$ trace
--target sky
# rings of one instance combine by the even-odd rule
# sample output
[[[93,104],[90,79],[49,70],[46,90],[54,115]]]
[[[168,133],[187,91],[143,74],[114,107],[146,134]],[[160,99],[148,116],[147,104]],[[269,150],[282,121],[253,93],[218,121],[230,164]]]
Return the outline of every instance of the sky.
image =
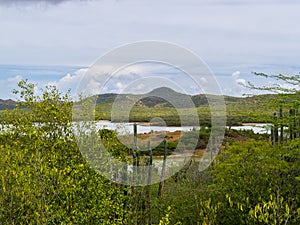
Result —
[[[71,89],[74,96],[76,88],[85,74],[95,63],[102,56],[114,49],[125,44],[147,40],[155,40],[175,44],[189,50],[201,58],[211,70],[219,84],[221,92],[226,95],[241,96],[248,93],[258,93],[247,89],[241,85],[251,81],[258,85],[269,85],[269,80],[261,80],[253,75],[253,71],[274,74],[282,73],[289,75],[298,74],[300,70],[300,30],[299,26],[300,16],[300,2],[295,0],[181,0],[78,0],[34,0],[30,1],[22,0],[0,0],[0,98],[4,99],[13,98],[12,89],[16,88],[17,82],[22,79],[28,79],[40,88],[49,84],[58,86],[62,91]],[[184,83],[182,72],[168,66],[163,66],[156,64],[150,65],[146,63],[129,67],[120,72],[123,78],[138,76],[163,76],[180,84]],[[116,82],[105,90],[109,92],[122,92],[127,84],[125,79]],[[191,88],[185,90],[190,94],[196,94],[199,90]]]

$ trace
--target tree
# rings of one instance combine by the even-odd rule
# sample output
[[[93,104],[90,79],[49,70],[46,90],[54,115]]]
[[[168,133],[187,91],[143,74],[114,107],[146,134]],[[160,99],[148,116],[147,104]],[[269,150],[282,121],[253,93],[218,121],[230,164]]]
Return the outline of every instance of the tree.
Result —
[[[96,221],[100,224],[126,224],[126,211],[124,207],[126,197],[122,188],[112,184],[92,170],[84,160],[79,151],[72,131],[71,114],[72,103],[68,94],[63,95],[53,86],[46,88],[40,97],[33,92],[36,86],[23,79],[19,84],[19,90],[13,91],[20,96],[18,105],[13,111],[6,111],[0,135],[0,220],[1,224],[91,224]]]

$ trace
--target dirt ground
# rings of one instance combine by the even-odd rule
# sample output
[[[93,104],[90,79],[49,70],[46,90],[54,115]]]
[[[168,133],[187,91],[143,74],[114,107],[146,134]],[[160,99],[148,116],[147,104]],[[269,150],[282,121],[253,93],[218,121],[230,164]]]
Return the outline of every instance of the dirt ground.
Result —
[[[156,139],[161,140],[165,137],[167,140],[168,141],[173,142],[177,142],[179,141],[181,136],[184,133],[181,131],[170,132],[166,131],[168,132],[155,132],[151,134],[150,133],[138,134],[138,138],[141,140],[147,140],[152,134],[152,138]],[[205,150],[206,149],[196,149],[193,155],[196,156],[201,156],[204,154]]]

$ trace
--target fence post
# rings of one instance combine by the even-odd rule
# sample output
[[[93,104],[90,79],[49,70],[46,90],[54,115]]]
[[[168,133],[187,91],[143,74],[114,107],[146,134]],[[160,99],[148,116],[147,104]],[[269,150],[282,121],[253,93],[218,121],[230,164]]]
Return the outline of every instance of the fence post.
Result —
[[[140,160],[139,157],[138,147],[137,130],[137,124],[135,123],[133,124],[134,132],[134,141],[133,158],[134,174],[134,179],[137,179],[139,174],[138,175],[139,170],[138,172],[139,160]]]
[[[284,140],[283,134],[284,136],[283,131],[284,133],[283,124],[283,110],[281,105],[280,107],[279,113],[280,123],[280,143],[283,143],[283,138]]]
[[[274,127],[272,127],[271,130],[271,144],[274,145],[275,144],[274,139]]]
[[[289,122],[290,137],[291,140],[295,139],[294,138],[294,131],[295,133],[294,129],[294,125],[293,120]],[[294,117],[295,113],[294,109],[290,109],[289,112],[291,119]]]
[[[148,179],[147,184],[149,185],[151,184],[152,176],[152,168],[153,158],[151,145],[150,140],[148,140],[148,144],[149,158],[148,167],[149,165],[148,174]]]
[[[273,126],[274,132],[274,143],[278,143],[278,121],[277,114],[275,111],[273,115],[274,115],[274,128]]]
[[[294,130],[295,128],[294,133],[294,138],[298,138],[300,136],[298,135],[299,129],[299,125],[297,117],[298,117],[298,111],[296,108],[294,115]]]
[[[152,152],[151,143],[149,139],[147,145],[149,153],[149,161],[147,161],[148,167],[148,175],[147,186],[147,198],[145,202],[146,220],[146,224],[152,224],[151,215],[151,189],[152,171],[152,160],[153,160],[152,156]]]
[[[161,198],[162,196],[162,192],[164,183],[165,171],[166,162],[167,154],[167,142],[165,138],[164,140],[164,154],[162,168],[160,181],[159,186],[158,193],[158,197]]]

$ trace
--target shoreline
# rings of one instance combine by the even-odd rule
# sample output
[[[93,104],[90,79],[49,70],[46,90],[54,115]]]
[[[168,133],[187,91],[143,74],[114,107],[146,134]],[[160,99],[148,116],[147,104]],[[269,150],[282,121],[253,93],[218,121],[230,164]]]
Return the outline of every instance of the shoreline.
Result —
[[[262,123],[258,122],[256,123],[242,123],[242,126],[258,126],[262,125],[267,126],[272,124],[268,123]],[[232,127],[234,127],[233,125]]]

